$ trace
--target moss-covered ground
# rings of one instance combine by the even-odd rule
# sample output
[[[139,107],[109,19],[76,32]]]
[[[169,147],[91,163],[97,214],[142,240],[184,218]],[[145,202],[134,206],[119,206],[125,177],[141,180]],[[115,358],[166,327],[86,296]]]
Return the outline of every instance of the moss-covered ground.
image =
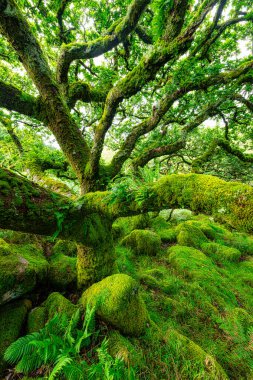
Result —
[[[200,215],[188,215],[186,219],[179,216],[169,220],[156,214],[152,214],[118,219],[113,226],[113,231],[116,248],[116,260],[112,271],[114,275],[103,280],[89,288],[83,294],[80,301],[95,295],[100,296],[107,292],[103,303],[99,304],[97,316],[97,328],[100,333],[99,339],[108,338],[108,350],[112,356],[122,358],[127,366],[135,368],[134,380],[253,380],[253,237],[246,234],[239,233],[215,222],[210,218]],[[68,287],[64,282],[68,278],[65,266],[61,266],[61,257],[74,263],[76,251],[60,240],[51,250],[48,259],[50,285],[58,279],[64,284],[59,290],[66,289],[63,296],[59,293],[51,293],[49,297],[33,304],[33,310],[27,315],[21,334],[39,330],[56,312],[70,315],[83,302],[77,302],[85,288],[72,295],[66,291]],[[140,331],[136,334],[133,329],[129,333],[129,325],[138,328],[138,322],[141,317],[138,313],[142,308],[145,312]],[[14,238],[3,235],[8,244],[18,243]],[[9,305],[3,305],[1,309],[3,313]],[[68,297],[72,302],[75,298],[76,306],[69,302]],[[144,308],[143,300],[148,312],[148,316]],[[119,273],[131,276],[118,276]],[[134,311],[129,312],[133,305]],[[32,378],[39,378],[32,374]]]
[[[130,339],[136,351],[142,354],[137,367],[138,378],[143,379],[245,379],[249,380],[253,378],[253,238],[245,234],[230,231],[206,217],[200,215],[184,222],[166,222],[161,216],[151,219],[148,228],[162,238],[162,245],[155,256],[150,256],[144,252],[136,254],[135,250],[117,244],[117,271],[128,274],[141,283],[141,292],[147,306],[152,321],[144,336],[140,339]],[[127,225],[132,226],[132,221],[126,218],[116,222],[117,229],[122,224],[128,234]]]

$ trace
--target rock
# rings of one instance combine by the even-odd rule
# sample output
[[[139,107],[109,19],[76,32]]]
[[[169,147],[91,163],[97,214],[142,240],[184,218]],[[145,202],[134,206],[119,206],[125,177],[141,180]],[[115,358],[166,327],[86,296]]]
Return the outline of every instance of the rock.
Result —
[[[212,242],[210,243],[204,243],[201,248],[202,250],[206,255],[211,256],[214,260],[229,261],[235,262],[239,261],[239,260],[242,255],[242,253],[237,249],[232,247],[228,247],[217,243]]]
[[[59,293],[55,292],[52,292],[48,297],[46,301],[42,304],[46,309],[47,316],[47,320],[51,319],[56,313],[63,313],[70,317],[74,314],[78,307],[73,304],[66,298]]]
[[[134,230],[121,241],[121,245],[131,248],[136,254],[149,255],[154,255],[158,253],[161,247],[161,238],[154,232],[147,230]]]
[[[28,316],[27,323],[27,327],[26,329],[28,334],[39,331],[40,329],[44,327],[47,321],[47,315],[46,308],[41,306],[40,306],[31,310]]]
[[[48,263],[43,255],[42,251],[31,244],[20,245],[10,244],[6,243],[3,239],[0,239],[0,305],[20,297],[31,291],[46,278],[48,267]]]
[[[96,313],[101,319],[115,327],[124,334],[135,336],[138,336],[144,332],[148,318],[148,313],[144,303],[139,294],[139,287],[136,281],[129,276],[124,274],[116,274],[105,278],[99,282],[94,284],[84,292],[81,298],[81,302],[84,308],[89,304],[96,307]]]
[[[163,209],[165,210],[161,210],[159,214],[161,216],[166,220],[171,220],[179,222],[188,220],[192,218],[193,214],[191,210],[185,209],[173,209],[175,210],[169,209]]]
[[[72,241],[62,240],[57,240],[57,241],[53,247],[53,254],[62,254],[71,257],[76,257],[77,255],[77,247],[76,243]]]
[[[3,372],[6,367],[7,363],[4,361],[3,356],[5,351],[9,345],[19,338],[21,334],[22,328],[28,311],[31,307],[30,301],[26,300],[18,300],[20,301],[15,301],[8,304],[0,307],[0,378],[2,374],[3,376]]]
[[[76,265],[77,259],[74,257],[69,257],[63,254],[59,253],[50,257],[49,264],[50,265],[48,275],[48,280],[52,288],[58,290],[75,289],[77,285],[77,270]]]
[[[39,330],[44,327],[47,322],[52,318],[53,318],[56,313],[66,314],[70,319],[77,309],[77,307],[73,304],[66,298],[57,292],[52,292],[48,297],[39,307],[37,307],[30,311],[27,322],[27,333],[31,333]]]
[[[177,242],[182,246],[186,246],[193,247],[199,249],[201,248],[202,244],[207,243],[208,243],[208,240],[204,233],[197,227],[190,222],[186,222],[179,224],[176,228],[177,238]]]

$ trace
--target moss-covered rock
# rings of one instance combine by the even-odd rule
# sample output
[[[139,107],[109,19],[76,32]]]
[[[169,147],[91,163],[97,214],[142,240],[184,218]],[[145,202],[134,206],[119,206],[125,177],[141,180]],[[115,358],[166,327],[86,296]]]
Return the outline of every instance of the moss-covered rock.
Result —
[[[46,308],[46,312],[47,320],[51,319],[56,313],[63,313],[67,315],[69,317],[71,317],[77,309],[77,306],[73,304],[66,298],[58,292],[54,292],[49,295],[47,299],[41,306]]]
[[[1,306],[0,311],[0,376],[3,375],[3,372],[7,365],[3,358],[4,353],[8,346],[13,342],[18,339],[21,333],[28,310],[31,308],[31,303],[27,300],[18,300],[20,301],[15,301],[7,305]]]
[[[186,222],[179,224],[176,229],[178,245],[193,247],[195,248],[200,249],[203,243],[207,243],[209,241],[208,240],[202,231],[191,223],[192,222]]]
[[[139,294],[139,287],[137,282],[126,274],[116,274],[106,278],[99,282],[93,285],[84,292],[81,298],[81,302],[84,308],[89,304],[96,307],[96,314],[103,320],[109,323],[123,333],[129,335],[138,336],[144,332],[148,318],[148,314],[144,303]]]
[[[42,251],[31,244],[20,245],[8,244],[2,239],[0,239],[0,304],[8,302],[11,300],[18,298],[31,291],[35,288],[35,286],[45,281],[49,265],[47,261],[43,255]]]
[[[158,253],[160,249],[161,245],[161,238],[155,233],[151,231],[147,230],[134,230],[121,241],[121,245],[131,248],[136,254],[147,255],[154,255]]]
[[[168,329],[164,337],[164,338],[168,345],[174,350],[176,349],[181,358],[181,360],[185,362],[186,365],[187,361],[195,370],[195,374],[201,374],[200,378],[204,379],[217,380],[229,380],[227,375],[216,359],[203,350],[202,348],[191,340],[186,337],[173,329]]]
[[[129,366],[138,365],[138,364],[141,360],[142,352],[136,350],[135,348],[127,338],[123,336],[117,331],[112,330],[109,334],[108,339],[108,351],[111,356],[115,358],[117,358],[123,360],[126,365]]]
[[[157,233],[160,237],[162,242],[165,243],[173,243],[177,242],[177,235],[176,230],[172,228],[167,228],[169,229],[163,229],[159,231],[157,231]]]
[[[209,243],[204,243],[202,246],[202,250],[206,255],[210,256],[216,260],[227,261],[233,261],[235,262],[239,260],[242,255],[242,254],[238,249],[231,247],[225,246],[217,243],[211,242]]]
[[[150,226],[150,219],[148,215],[149,214],[139,214],[141,215],[137,215],[128,217],[123,217],[119,218],[113,223],[112,227],[113,231],[113,235],[116,240],[123,237],[123,236],[127,235],[132,231],[136,229],[144,229]]]
[[[77,246],[75,242],[66,240],[60,240],[59,238],[53,247],[53,251],[52,249],[53,254],[60,254],[72,257],[76,257],[77,255]]]
[[[26,327],[27,333],[31,333],[39,331],[39,330],[45,326],[47,319],[47,315],[46,308],[42,306],[40,306],[31,310],[29,314],[28,313],[27,325],[27,329]]]
[[[60,253],[50,256],[49,264],[48,279],[50,284],[52,288],[58,290],[75,289],[77,285],[77,267],[76,269],[77,259],[74,257],[70,257]]]
[[[169,255],[168,259],[171,265],[179,272],[190,278],[198,279],[202,279],[209,278],[216,274],[215,266],[209,258],[205,254],[198,250],[191,247],[181,246],[177,245],[172,247],[168,249],[168,255]]]

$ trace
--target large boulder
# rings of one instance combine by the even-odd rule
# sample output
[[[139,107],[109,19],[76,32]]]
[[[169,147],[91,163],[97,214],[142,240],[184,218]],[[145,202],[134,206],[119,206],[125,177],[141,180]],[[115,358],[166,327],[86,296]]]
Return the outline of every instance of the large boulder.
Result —
[[[121,245],[131,248],[136,254],[149,255],[154,255],[158,253],[161,247],[161,238],[154,232],[147,230],[134,230],[121,241]]]
[[[139,287],[137,282],[129,276],[124,274],[116,274],[105,278],[99,282],[94,284],[84,292],[81,298],[81,302],[84,308],[86,308],[87,304],[96,308],[96,313],[101,319],[115,327],[124,334],[135,336],[141,335],[144,331],[148,320],[148,313],[144,303],[139,294]]]
[[[11,343],[18,339],[22,332],[22,330],[26,317],[27,313],[31,306],[30,301],[26,300],[18,300],[20,301],[15,301],[8,304],[0,307],[0,378],[2,378],[3,372],[7,365],[3,358],[5,351]]]
[[[19,245],[6,243],[3,239],[0,239],[0,305],[20,297],[31,291],[46,278],[49,265],[43,254],[43,251],[31,244]]]

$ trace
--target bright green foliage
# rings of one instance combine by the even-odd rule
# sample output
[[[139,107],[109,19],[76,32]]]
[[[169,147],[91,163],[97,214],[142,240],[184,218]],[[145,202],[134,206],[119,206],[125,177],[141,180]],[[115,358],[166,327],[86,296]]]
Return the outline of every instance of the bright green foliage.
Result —
[[[94,284],[83,293],[81,300],[84,309],[88,303],[89,305],[95,306],[97,315],[102,319],[118,329],[123,333],[129,335],[137,336],[143,333],[146,327],[146,323],[148,322],[148,314],[144,303],[139,294],[139,285],[134,279],[124,274],[115,274],[104,279],[98,283]]]
[[[75,257],[70,257],[60,253],[58,254],[54,254],[50,257],[49,264],[50,265],[48,274],[48,278],[49,282],[53,289],[59,290],[63,290],[76,288],[77,278],[77,271],[76,267],[77,261]]]
[[[0,368],[0,376],[2,375],[2,371],[7,367],[7,363],[3,360],[3,356],[5,351],[9,345],[15,341],[21,334],[22,330],[28,310],[31,308],[31,303],[25,299],[21,301],[16,301],[0,307]]]
[[[113,227],[113,233],[116,239],[117,239],[126,235],[130,234],[130,232],[136,229],[144,229],[150,226],[150,220],[147,214],[141,214],[136,216],[128,217],[124,217],[116,219],[116,220],[113,224],[112,229]]]
[[[38,285],[46,282],[46,278],[49,265],[47,261],[43,255],[42,251],[32,244],[8,244],[2,239],[0,239],[0,304],[4,303],[21,296],[33,290]]]
[[[91,366],[83,359],[83,354],[89,347],[94,331],[95,324],[94,319],[95,310],[87,307],[81,330],[80,327],[80,311],[78,310],[69,318],[64,314],[56,314],[43,328],[38,331],[20,338],[9,346],[5,353],[5,360],[12,364],[16,364],[15,368],[18,373],[25,374],[29,374],[41,367],[48,380],[58,379],[59,377],[68,380],[83,380],[87,379],[94,380],[119,380],[125,378],[128,373],[121,358],[114,358],[109,355],[107,348],[108,343],[105,339],[97,350],[98,362],[94,362],[93,358]],[[132,368],[129,372],[128,380],[135,379]]]
[[[161,240],[159,236],[155,233],[151,231],[147,230],[134,230],[121,241],[122,245],[132,249],[136,254],[140,255],[144,254],[145,255],[154,255],[159,252],[161,245]]]

